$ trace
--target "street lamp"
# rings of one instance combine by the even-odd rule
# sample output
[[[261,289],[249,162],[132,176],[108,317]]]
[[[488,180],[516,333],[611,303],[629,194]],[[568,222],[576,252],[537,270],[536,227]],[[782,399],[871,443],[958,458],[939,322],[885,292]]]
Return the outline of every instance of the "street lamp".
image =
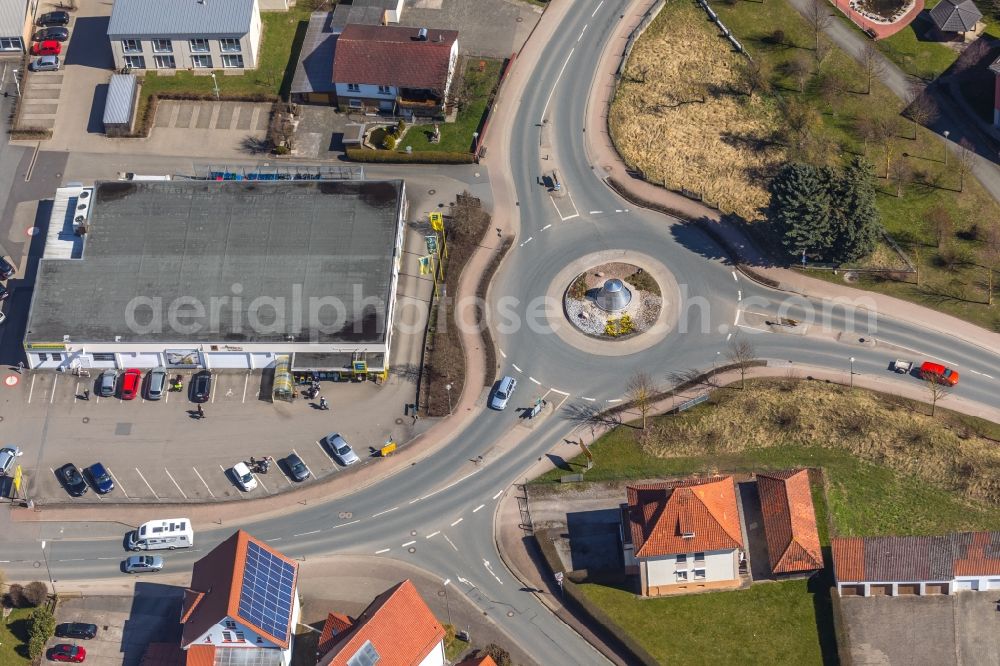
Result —
[[[448,587],[451,583],[450,578],[444,580],[443,583],[444,594],[446,601],[446,609],[448,617],[448,624],[454,626],[452,622],[450,611],[450,605],[448,593]]]
[[[17,96],[20,97],[20,88],[18,75],[20,71],[17,69],[12,69],[13,77],[15,83]]]
[[[47,555],[45,550],[47,541],[43,540],[41,543],[41,549],[47,573],[52,589],[53,596],[57,596],[57,594],[55,586],[55,582],[52,576],[47,559]]]
[[[213,87],[215,96],[218,102],[220,98],[220,93],[215,72],[211,72],[211,77],[213,81]]]
[[[854,370],[853,370],[855,359],[854,357],[850,357],[850,365],[851,363],[850,372],[850,387],[853,388],[853,380]]]
[[[944,161],[946,167],[948,163],[948,154],[949,150],[947,144],[948,138],[950,134],[950,130],[944,130],[943,135],[946,141],[945,150],[945,159]]]
[[[451,415],[453,410],[452,407],[451,393],[452,386],[450,383],[445,386],[447,393],[448,397],[449,409],[449,415]]]

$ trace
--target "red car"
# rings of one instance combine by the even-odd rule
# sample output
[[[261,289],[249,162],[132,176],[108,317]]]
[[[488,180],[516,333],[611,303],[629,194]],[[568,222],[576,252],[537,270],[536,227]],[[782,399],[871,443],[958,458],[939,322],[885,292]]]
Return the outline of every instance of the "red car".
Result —
[[[127,369],[123,375],[121,387],[121,400],[133,400],[137,396],[141,383],[142,373],[139,369]]]
[[[54,661],[78,663],[84,662],[86,657],[86,652],[84,647],[67,644],[56,644],[49,652],[48,656],[49,660]]]
[[[61,46],[60,42],[52,40],[45,40],[47,41],[38,42],[32,45],[31,54],[35,56],[52,55],[59,55],[61,52]]]
[[[959,380],[959,373],[944,366],[933,362],[926,361],[921,365],[920,372],[921,376],[925,379],[929,379],[933,378],[938,383],[950,386],[955,386]]]

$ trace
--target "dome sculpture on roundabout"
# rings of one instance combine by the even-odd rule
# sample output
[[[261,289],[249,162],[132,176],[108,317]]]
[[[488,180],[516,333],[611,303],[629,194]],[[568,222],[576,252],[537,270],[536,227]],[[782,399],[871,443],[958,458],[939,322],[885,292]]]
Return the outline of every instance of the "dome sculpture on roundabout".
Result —
[[[566,290],[564,296],[565,314],[577,330],[591,337],[608,340],[620,340],[633,337],[646,331],[655,323],[660,313],[663,301],[659,286],[651,274],[640,267],[630,263],[620,262],[608,262],[593,267],[576,277]]]
[[[613,278],[606,281],[594,297],[596,304],[603,310],[610,312],[619,312],[626,309],[632,299],[631,292],[620,279]]]

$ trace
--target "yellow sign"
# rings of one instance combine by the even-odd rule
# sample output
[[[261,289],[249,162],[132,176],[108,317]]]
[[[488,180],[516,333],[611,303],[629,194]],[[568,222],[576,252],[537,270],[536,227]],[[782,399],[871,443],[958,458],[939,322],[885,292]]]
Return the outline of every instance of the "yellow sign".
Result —
[[[380,450],[380,454],[383,458],[387,456],[395,451],[397,446],[394,441],[388,441]]]
[[[419,257],[419,262],[420,274],[423,275],[429,274],[431,272],[430,261],[430,256]]]
[[[594,457],[587,444],[581,439],[579,445],[585,455],[591,463],[594,461]]]
[[[65,343],[28,343],[24,346],[29,350],[58,350],[65,351],[66,347]]]
[[[15,492],[20,492],[23,473],[21,465],[17,465],[13,479],[13,484]]]
[[[429,216],[431,227],[435,231],[443,231],[444,229],[443,215],[440,213],[430,213]]]

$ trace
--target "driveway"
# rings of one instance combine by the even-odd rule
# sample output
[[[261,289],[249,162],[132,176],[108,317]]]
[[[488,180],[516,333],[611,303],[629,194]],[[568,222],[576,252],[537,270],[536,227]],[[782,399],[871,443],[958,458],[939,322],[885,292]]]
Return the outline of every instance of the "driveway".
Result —
[[[985,666],[1000,663],[1000,614],[996,610],[996,592],[964,592],[951,596],[917,596],[852,598],[841,598],[851,662],[858,664],[881,664],[889,666],[916,664],[956,664],[960,666]]]

